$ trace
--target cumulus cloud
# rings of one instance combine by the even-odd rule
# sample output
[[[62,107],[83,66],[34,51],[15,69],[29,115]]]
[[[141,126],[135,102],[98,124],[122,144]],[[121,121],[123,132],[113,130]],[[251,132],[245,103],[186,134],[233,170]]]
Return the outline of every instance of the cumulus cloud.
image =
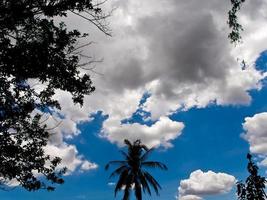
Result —
[[[169,147],[172,145],[169,141],[174,139],[180,135],[182,130],[184,127],[183,123],[173,121],[166,117],[161,117],[156,123],[151,126],[143,125],[137,123],[120,125],[121,124],[116,124],[116,121],[112,122],[105,123],[103,129],[103,136],[108,138],[112,142],[118,142],[121,146],[125,138],[127,138],[131,141],[134,141],[140,138],[142,142],[150,147],[153,147],[162,145],[165,147]]]
[[[212,171],[210,171],[204,172],[200,170],[197,170],[191,173],[189,178],[184,180],[181,180],[180,185],[178,189],[179,196],[178,199],[181,200],[198,200],[203,199],[204,196],[211,195],[216,195],[226,193],[228,193],[232,188],[235,184],[236,180],[234,176],[224,173],[216,173]]]
[[[80,167],[81,171],[88,171],[89,170],[98,168],[98,165],[96,163],[92,163],[86,160],[82,162],[84,163],[81,164],[81,169]]]
[[[258,113],[251,117],[247,117],[246,116],[245,121],[243,124],[243,128],[245,131],[244,135],[243,135],[245,139],[249,142],[250,146],[250,150],[252,153],[263,154],[267,155],[267,112],[262,112],[264,113]]]
[[[74,145],[62,144],[59,146],[57,146],[49,144],[44,148],[46,153],[52,157],[60,157],[62,160],[58,167],[59,168],[67,167],[67,175],[73,172],[78,169],[80,169],[80,171],[87,171],[92,169],[96,169],[98,167],[97,164],[89,162],[89,161],[83,158],[83,156],[77,154],[79,153]]]
[[[114,34],[112,38],[107,38],[98,33],[92,36],[99,43],[93,47],[93,51],[104,57],[104,62],[95,67],[103,76],[95,74],[93,78],[97,91],[86,99],[88,107],[83,111],[92,112],[99,109],[109,116],[109,120],[104,122],[105,131],[109,124],[131,128],[129,125],[121,125],[120,121],[131,115],[138,107],[138,103],[145,92],[152,94],[145,103],[143,109],[151,114],[152,120],[157,120],[161,117],[165,117],[178,109],[186,110],[195,107],[203,108],[210,104],[227,105],[247,105],[252,101],[248,91],[254,89],[261,89],[261,81],[266,75],[255,69],[253,65],[243,69],[236,60],[240,56],[250,62],[254,62],[260,52],[264,50],[262,43],[256,43],[257,47],[251,47],[256,44],[251,36],[259,29],[252,29],[248,28],[256,23],[251,21],[252,15],[242,12],[241,17],[249,15],[245,18],[251,19],[245,23],[247,28],[243,38],[246,42],[246,49],[242,44],[239,48],[235,48],[229,42],[227,37],[228,31],[226,23],[227,13],[231,3],[217,0],[203,1],[192,0],[188,1],[165,1],[117,0],[108,2],[107,7],[116,7],[110,22]],[[109,136],[106,132],[107,138],[113,142],[115,135],[112,131]],[[88,26],[80,22],[78,27],[86,31]],[[73,17],[70,25],[75,26],[75,20],[81,20]],[[252,9],[253,4],[249,3],[245,9]],[[259,27],[266,27],[265,22]],[[265,18],[259,14],[260,19]],[[89,54],[92,52],[84,50]],[[261,41],[265,40],[264,36]]]
[[[49,143],[48,145],[44,147],[45,154],[50,155],[52,159],[56,157],[60,157],[62,159],[60,164],[57,167],[57,169],[62,169],[66,167],[67,169],[66,173],[63,175],[69,175],[74,172],[74,171],[79,170],[79,172],[83,172],[95,169],[99,168],[98,167],[98,165],[85,159],[82,155],[79,155],[77,150],[75,146],[64,143],[62,143],[59,147],[54,144]],[[13,179],[5,183],[6,186],[11,187],[15,187],[20,185],[20,183],[15,179]],[[42,174],[41,174],[36,171],[32,172],[37,176],[42,176]],[[6,180],[2,180],[3,182]],[[49,165],[49,163],[46,164]]]
[[[98,43],[84,49],[83,54],[94,57],[103,57],[104,61],[93,69],[99,73],[89,71],[97,90],[85,98],[84,107],[80,108],[72,104],[71,96],[64,92],[58,91],[55,97],[63,105],[60,113],[64,118],[62,125],[58,127],[58,133],[53,136],[53,142],[58,146],[64,143],[64,138],[70,138],[80,133],[77,124],[90,119],[90,114],[100,111],[109,118],[104,121],[101,136],[114,143],[121,144],[122,139],[142,139],[145,144],[170,147],[172,141],[180,135],[183,128],[182,122],[173,121],[167,117],[178,110],[187,110],[194,107],[203,108],[211,104],[224,105],[249,105],[251,98],[249,91],[254,89],[260,90],[262,86],[261,82],[267,74],[257,70],[254,66],[254,61],[264,49],[267,40],[266,29],[266,15],[267,3],[261,0],[246,2],[240,14],[240,19],[245,29],[243,33],[243,43],[236,48],[230,44],[227,35],[229,31],[226,23],[230,2],[218,0],[170,0],[166,1],[142,0],[113,0],[106,3],[106,10],[116,7],[110,20],[110,27],[113,32],[113,37],[108,37],[93,28],[87,22],[76,16],[70,15],[66,22],[70,28],[77,28],[84,32],[91,32],[90,39]],[[150,96],[143,105],[142,109],[150,114],[150,119],[156,122],[151,127],[137,122],[133,124],[121,124],[122,120],[130,118],[135,111],[140,108],[139,102],[145,93],[149,92]],[[237,58],[252,64],[244,68],[238,63]],[[158,127],[161,131],[155,130]]]
[[[248,141],[250,148],[251,153],[262,155],[264,159],[262,160],[261,165],[266,166],[267,168],[267,112],[262,112],[264,113],[258,113],[251,117],[247,117],[245,118],[245,122],[243,124],[244,134],[242,135],[244,139]]]
[[[72,119],[70,114],[65,109],[65,113],[58,110],[49,111],[42,113],[36,109],[32,114],[33,116],[37,113],[41,114],[41,125],[46,125],[46,129],[50,134],[48,145],[44,147],[45,154],[49,155],[53,158],[54,157],[59,157],[62,159],[60,164],[59,164],[58,168],[66,167],[67,171],[66,175],[70,174],[76,170],[83,172],[97,168],[98,166],[97,164],[85,159],[83,155],[79,154],[77,149],[75,145],[70,145],[65,141],[70,139],[79,134],[80,134],[80,130],[78,128],[78,123],[88,121],[91,119],[87,116],[83,116],[86,114],[79,113],[76,117],[79,116],[78,120]],[[67,108],[70,110],[72,108]],[[67,96],[64,97],[67,98]]]

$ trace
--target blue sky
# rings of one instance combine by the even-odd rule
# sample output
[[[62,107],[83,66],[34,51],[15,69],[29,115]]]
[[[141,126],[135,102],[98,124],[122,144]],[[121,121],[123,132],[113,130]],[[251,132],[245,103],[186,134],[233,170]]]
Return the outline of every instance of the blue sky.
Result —
[[[82,19],[71,14],[64,19],[69,29],[77,28],[82,32],[90,33],[86,41],[80,40],[80,45],[89,41],[95,41],[92,45],[83,49],[83,54],[90,56],[94,59],[105,58],[99,63],[90,70],[81,71],[90,75],[96,88],[95,92],[84,98],[84,107],[74,106],[70,94],[58,90],[54,98],[60,102],[62,110],[55,111],[52,118],[48,113],[44,114],[48,128],[52,128],[53,133],[45,150],[48,155],[62,157],[62,165],[67,166],[69,170],[63,185],[57,187],[55,192],[38,191],[28,192],[18,187],[11,191],[0,191],[1,199],[6,200],[18,199],[23,200],[70,200],[100,200],[115,199],[113,193],[114,186],[107,184],[117,181],[108,179],[110,171],[105,171],[104,166],[108,161],[122,158],[119,152],[125,138],[130,140],[141,139],[144,144],[157,147],[150,160],[157,160],[166,163],[169,171],[159,171],[155,170],[151,172],[163,187],[158,198],[154,193],[152,197],[145,196],[144,200],[154,199],[169,200],[192,200],[226,200],[235,198],[235,180],[244,180],[246,176],[246,155],[249,151],[254,154],[263,175],[266,175],[267,161],[267,89],[266,16],[267,4],[265,0],[246,1],[239,14],[240,23],[245,25],[242,34],[243,42],[237,45],[230,44],[228,37],[227,13],[230,8],[230,1],[212,0],[158,0],[109,0],[103,6],[106,11],[116,8],[108,20],[113,36],[108,37]],[[245,67],[239,63],[243,59],[249,64]],[[116,199],[120,199],[120,194]]]
[[[159,198],[155,194],[151,197],[146,197],[143,199],[173,199],[176,194],[180,179],[187,179],[190,173],[198,169],[205,171],[212,170],[216,172],[224,172],[233,175],[240,180],[245,178],[247,174],[246,169],[246,154],[249,150],[248,143],[239,136],[243,131],[242,124],[246,116],[252,116],[256,113],[267,111],[267,87],[263,87],[262,91],[250,91],[253,101],[249,106],[221,106],[211,105],[205,108],[199,109],[193,108],[185,112],[178,112],[171,115],[170,118],[176,121],[183,121],[186,126],[181,136],[173,141],[173,147],[167,150],[163,148],[157,149],[151,157],[151,159],[158,160],[166,163],[169,169],[166,172],[154,170],[152,172],[162,185],[162,190]],[[98,169],[83,173],[77,172],[65,178],[66,183],[57,187],[56,191],[52,192],[41,191],[35,192],[28,192],[18,188],[8,192],[0,191],[1,199],[6,200],[17,199],[26,200],[36,199],[43,200],[52,199],[72,200],[76,199],[99,200],[114,199],[113,192],[113,186],[109,186],[108,183],[116,180],[108,180],[109,172],[104,171],[104,165],[110,160],[115,160],[121,158],[120,154],[116,145],[112,144],[98,135],[103,122],[108,117],[99,112],[93,116],[94,118],[91,122],[78,125],[82,134],[67,142],[77,145],[77,150],[88,159],[92,160],[100,165]],[[234,188],[230,193],[213,197],[208,196],[204,199],[219,199],[223,200],[232,199],[234,194]],[[259,69],[264,70],[267,62],[267,56],[265,52],[256,62]]]

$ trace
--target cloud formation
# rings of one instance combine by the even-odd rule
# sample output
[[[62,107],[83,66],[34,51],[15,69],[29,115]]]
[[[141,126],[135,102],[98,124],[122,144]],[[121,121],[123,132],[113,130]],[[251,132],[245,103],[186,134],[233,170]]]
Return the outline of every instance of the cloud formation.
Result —
[[[254,116],[245,118],[245,122],[243,124],[244,134],[242,135],[244,139],[248,141],[251,153],[262,155],[264,159],[260,164],[267,167],[267,112],[263,112],[261,113],[255,114]]]
[[[245,53],[246,49],[242,47],[236,49],[229,42],[227,36],[228,32],[226,22],[228,10],[230,6],[229,2],[214,0],[200,2],[196,0],[184,1],[164,1],[119,0],[110,2],[110,7],[117,6],[110,23],[115,35],[111,38],[96,37],[99,42],[93,49],[104,57],[104,62],[95,69],[104,76],[95,75],[94,80],[98,91],[88,98],[88,106],[93,109],[101,109],[104,113],[109,115],[109,119],[104,122],[105,131],[110,124],[122,127],[130,132],[132,126],[120,124],[120,121],[128,117],[138,109],[138,103],[145,92],[151,95],[144,104],[143,109],[151,114],[151,119],[156,121],[162,117],[165,117],[180,109],[186,110],[195,107],[203,108],[210,104],[227,105],[247,105],[252,101],[248,91],[254,89],[261,89],[261,81],[266,75],[255,69],[253,65],[243,69],[237,61],[238,52],[244,52],[244,58],[253,62],[259,54],[265,47],[257,46],[256,51],[249,49],[250,53]],[[244,38],[250,38],[249,42],[246,47],[256,44],[250,36],[258,29],[253,30],[244,32]],[[117,137],[113,131],[105,134],[109,140],[114,141]],[[252,21],[245,26],[253,25]],[[101,99],[101,103],[94,99]],[[252,7],[251,3],[246,7]],[[193,9],[195,13],[189,12]],[[115,130],[122,130],[120,127]]]
[[[267,5],[263,0],[259,0],[251,2],[246,2],[240,15],[240,19],[245,29],[243,36],[244,42],[237,48],[230,44],[227,35],[229,31],[226,23],[230,2],[218,0],[170,0],[166,1],[142,0],[111,0],[105,4],[107,10],[116,7],[110,20],[110,27],[113,31],[113,37],[109,38],[93,28],[87,22],[76,16],[70,15],[66,22],[70,28],[77,28],[84,32],[91,32],[90,39],[98,43],[84,50],[83,54],[94,57],[103,57],[104,61],[98,64],[93,70],[99,73],[94,73],[90,70],[85,72],[91,74],[96,90],[92,95],[86,96],[83,109],[73,105],[71,98],[67,93],[58,91],[55,97],[63,105],[60,113],[64,118],[63,122],[58,128],[58,133],[53,136],[53,143],[64,147],[64,138],[70,138],[80,133],[77,124],[91,119],[89,114],[101,111],[109,117],[104,121],[101,136],[116,144],[121,144],[122,139],[142,139],[144,144],[171,147],[171,142],[180,135],[184,125],[180,122],[172,121],[168,116],[179,110],[187,110],[194,107],[203,108],[211,104],[222,105],[249,105],[251,101],[250,90],[260,90],[262,86],[261,82],[267,74],[257,70],[253,63],[260,53],[264,50],[267,39],[266,31],[267,29],[265,13]],[[156,122],[151,126],[137,123],[131,124],[122,124],[122,120],[130,118],[134,112],[140,108],[140,101],[146,92],[151,95],[142,106],[143,110],[150,113],[150,119]],[[243,59],[252,64],[246,67],[241,67],[236,58]]]
[[[181,180],[180,185],[178,189],[179,196],[178,199],[181,200],[199,200],[203,199],[204,196],[221,194],[229,192],[235,184],[236,180],[234,176],[224,173],[216,173],[212,171],[210,171],[204,172],[200,170],[197,170],[191,173],[189,178],[184,180]]]
[[[156,123],[151,126],[143,125],[137,123],[120,125],[121,124],[104,124],[103,131],[103,136],[110,140],[112,142],[116,142],[120,145],[122,145],[125,138],[129,139],[130,141],[134,141],[140,139],[145,144],[150,147],[160,146],[161,145],[167,148],[173,145],[169,141],[174,139],[180,135],[183,128],[184,128],[184,124],[180,122],[176,122],[171,120],[167,117],[161,117]]]
[[[46,125],[46,129],[50,134],[49,140],[47,146],[44,147],[45,154],[49,155],[53,158],[54,157],[59,157],[62,159],[60,164],[59,164],[58,168],[66,167],[67,171],[66,176],[77,170],[83,172],[98,168],[98,164],[88,161],[84,156],[79,153],[75,145],[69,145],[66,141],[71,139],[81,133],[77,126],[81,122],[85,122],[91,120],[84,114],[80,113],[75,117],[79,116],[77,121],[70,118],[71,116],[66,109],[64,114],[58,110],[48,111],[45,113],[41,113],[37,109],[31,114],[34,115],[37,113],[42,114],[41,121],[40,119],[41,125]],[[71,110],[71,106],[69,109]]]
[[[76,170],[78,169],[79,170],[82,172],[90,170],[95,169],[99,166],[95,163],[90,162],[80,155],[78,155],[78,152],[75,146],[73,145],[69,145],[64,143],[59,146],[57,146],[50,144],[48,145],[44,148],[46,153],[52,157],[60,157],[62,160],[58,167],[59,168],[67,167],[67,171],[66,175],[70,174]]]

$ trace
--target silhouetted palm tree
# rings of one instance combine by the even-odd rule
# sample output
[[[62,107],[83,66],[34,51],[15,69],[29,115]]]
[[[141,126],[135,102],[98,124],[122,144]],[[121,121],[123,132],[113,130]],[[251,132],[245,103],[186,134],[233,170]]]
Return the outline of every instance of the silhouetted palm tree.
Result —
[[[147,191],[150,196],[151,192],[150,186],[152,186],[158,196],[159,194],[159,190],[161,187],[157,181],[153,178],[151,174],[146,171],[147,168],[158,168],[163,170],[167,170],[166,165],[160,162],[154,161],[149,161],[147,160],[150,154],[153,150],[153,148],[149,149],[138,140],[132,143],[127,140],[124,141],[128,148],[128,152],[121,151],[126,160],[111,161],[105,166],[106,171],[110,165],[118,165],[117,169],[111,173],[110,178],[115,176],[119,176],[115,189],[115,196],[119,190],[124,190],[123,200],[129,200],[131,190],[135,191],[136,200],[142,200],[142,189],[145,194]]]

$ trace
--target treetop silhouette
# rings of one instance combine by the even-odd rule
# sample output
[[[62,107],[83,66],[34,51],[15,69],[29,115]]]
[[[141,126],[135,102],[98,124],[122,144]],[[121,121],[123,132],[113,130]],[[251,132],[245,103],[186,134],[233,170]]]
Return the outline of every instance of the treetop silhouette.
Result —
[[[117,176],[120,176],[115,187],[115,197],[119,191],[123,190],[124,194],[123,196],[123,200],[129,200],[130,196],[132,190],[134,190],[135,196],[137,200],[142,200],[142,191],[151,195],[151,185],[158,196],[159,194],[159,189],[161,189],[161,186],[147,170],[153,168],[158,168],[162,170],[167,170],[166,165],[160,162],[156,161],[152,161],[148,160],[148,159],[154,148],[149,149],[146,145],[142,144],[140,140],[137,140],[132,143],[128,140],[123,140],[127,147],[127,152],[121,150],[124,160],[119,160],[111,161],[104,167],[107,171],[111,165],[115,165],[119,167],[111,173],[110,178]]]
[[[44,112],[48,113],[54,109],[60,109],[60,103],[52,98],[57,89],[69,92],[72,96],[74,102],[83,105],[84,96],[92,93],[95,89],[89,75],[80,71],[81,66],[80,61],[82,55],[79,54],[80,48],[76,46],[77,40],[88,35],[80,33],[78,30],[68,30],[64,22],[58,23],[54,21],[54,17],[65,17],[71,12],[86,19],[95,25],[105,34],[110,35],[109,30],[104,21],[107,16],[102,11],[100,7],[103,2],[95,4],[90,0],[18,0],[12,1],[4,0],[0,0],[0,159],[1,163],[0,170],[0,181],[3,186],[11,180],[15,180],[22,186],[29,191],[41,189],[53,190],[54,186],[52,184],[56,183],[60,184],[64,182],[61,177],[66,169],[58,170],[57,167],[61,160],[59,157],[53,158],[45,154],[43,147],[47,145],[49,136],[48,129],[43,121],[41,121],[41,115],[36,113]],[[35,80],[44,86],[42,90],[36,90],[35,87],[29,84],[29,80]],[[83,64],[83,66],[92,62],[91,60]]]
[[[249,175],[244,183],[241,181],[237,182],[237,190],[238,200],[266,200],[267,198],[267,196],[265,192],[265,185],[267,182],[265,178],[266,177],[261,177],[258,173],[258,167],[252,160],[252,156],[251,154],[247,154],[248,163],[247,168]]]

